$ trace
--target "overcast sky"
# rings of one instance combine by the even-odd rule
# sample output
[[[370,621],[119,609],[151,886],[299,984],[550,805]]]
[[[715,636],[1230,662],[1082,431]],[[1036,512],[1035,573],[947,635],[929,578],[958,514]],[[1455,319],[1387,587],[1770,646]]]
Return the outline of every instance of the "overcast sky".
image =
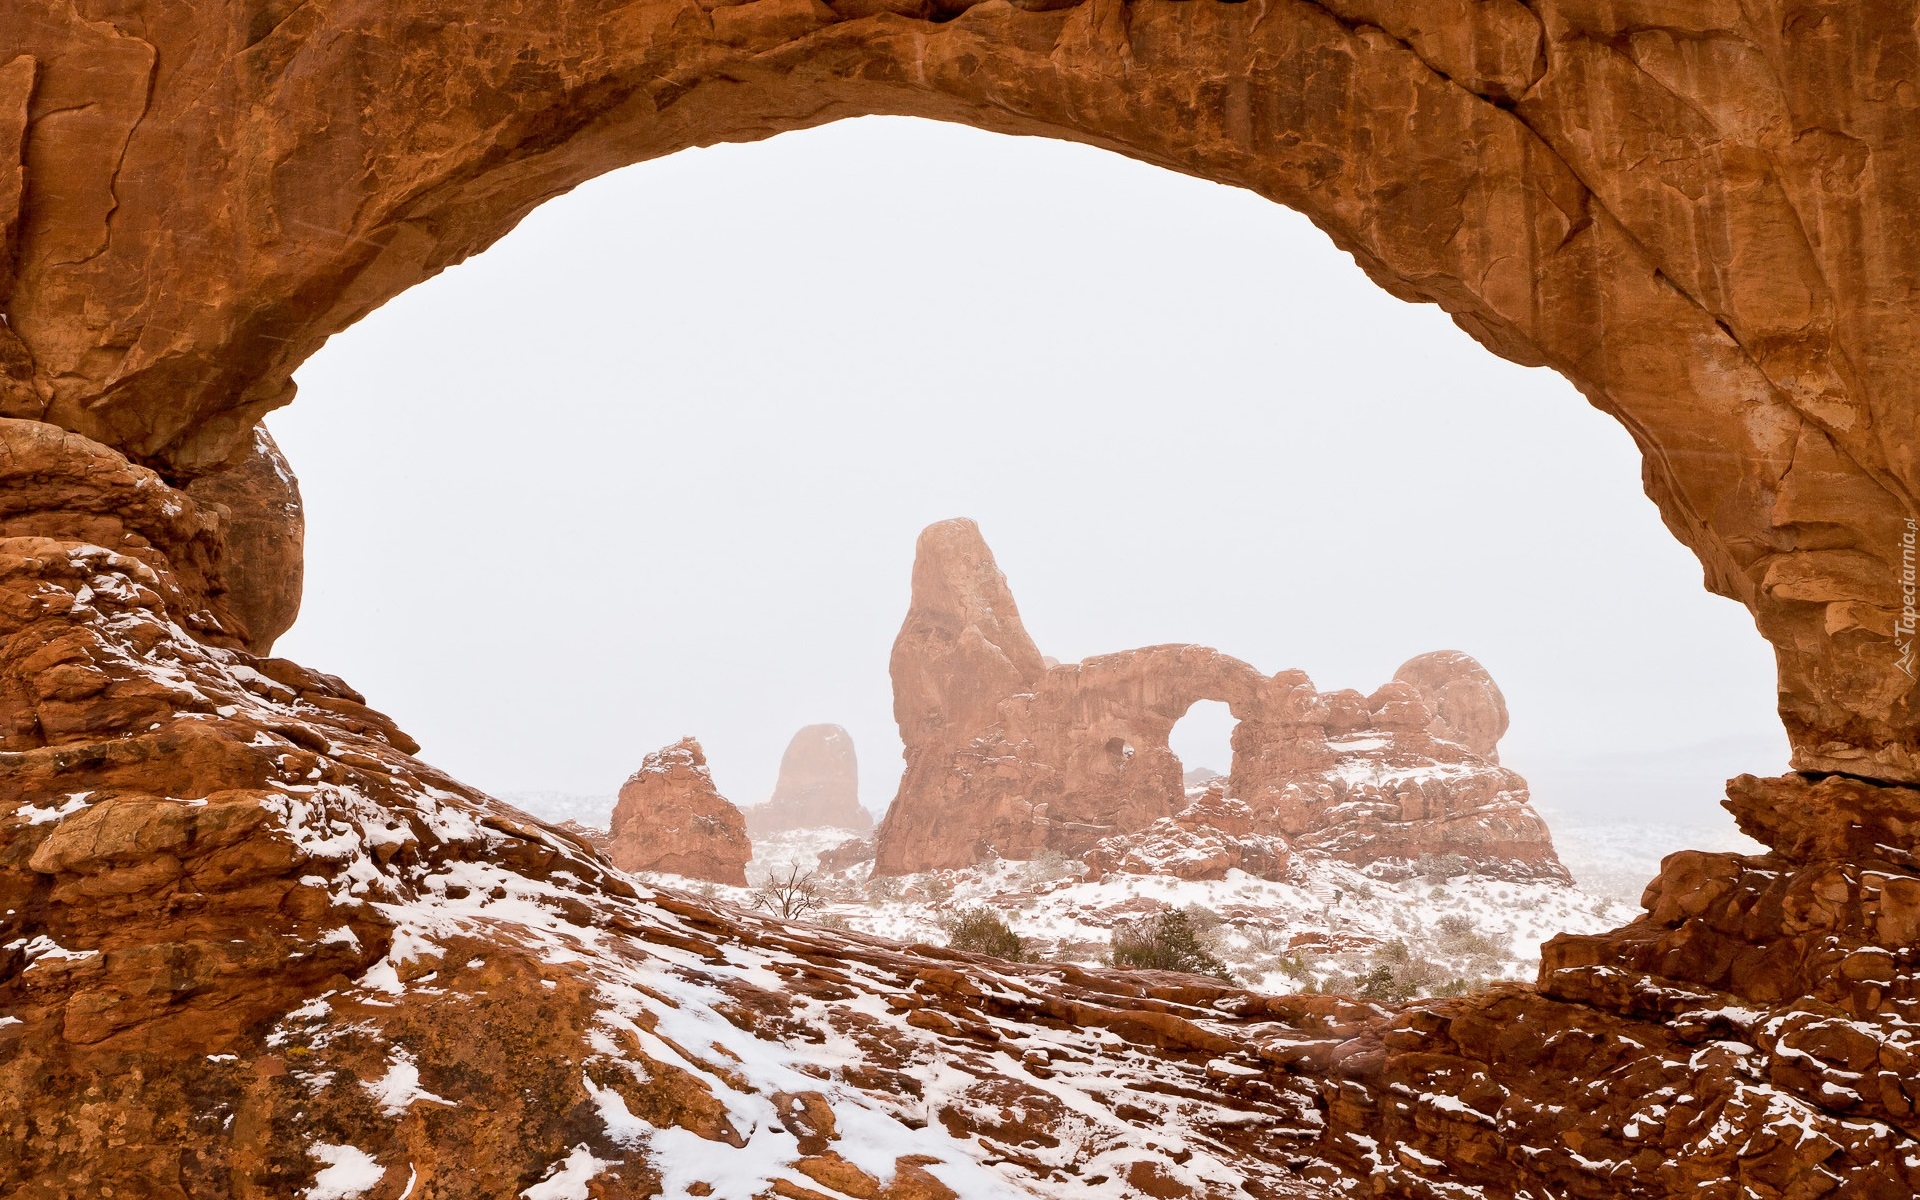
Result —
[[[886,659],[907,604],[914,536],[930,521],[977,518],[1043,651],[1064,660],[1165,641],[1210,644],[1268,671],[1304,667],[1322,689],[1378,687],[1406,657],[1444,647],[1475,654],[1504,688],[1514,718],[1503,757],[1540,782],[1592,759],[1673,750],[1712,777],[1782,768],[1771,655],[1742,607],[1704,592],[1698,563],[1659,523],[1628,436],[1553,374],[1496,360],[1433,308],[1392,300],[1303,218],[1255,196],[1078,146],[880,117],[639,164],[546,205],[491,251],[403,295],[331,343],[299,373],[300,399],[267,421],[299,474],[309,510],[304,612],[276,651],[345,677],[420,740],[426,758],[491,791],[613,792],[648,751],[690,733],[703,741],[721,789],[741,805],[766,799],[788,736],[805,723],[836,722],[853,731],[867,806],[884,808],[900,774]],[[1195,714],[1175,739],[1189,763],[1227,768],[1224,714]]]

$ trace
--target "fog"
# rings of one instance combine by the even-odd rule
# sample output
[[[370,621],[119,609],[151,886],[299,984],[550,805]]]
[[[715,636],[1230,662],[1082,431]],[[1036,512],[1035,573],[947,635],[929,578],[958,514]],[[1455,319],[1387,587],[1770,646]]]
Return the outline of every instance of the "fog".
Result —
[[[766,798],[788,737],[803,724],[835,721],[854,734],[867,807],[883,809],[900,773],[886,659],[907,603],[914,536],[929,521],[977,518],[1043,651],[1063,660],[1161,642],[1203,642],[1270,671],[1303,667],[1321,688],[1375,688],[1412,654],[1452,647],[1478,656],[1504,689],[1514,719],[1502,759],[1533,778],[1539,802],[1665,816],[1711,812],[1725,774],[1782,769],[1771,655],[1743,608],[1702,590],[1700,565],[1660,524],[1629,437],[1552,373],[1499,361],[1430,307],[1392,300],[1304,218],[1252,195],[1079,146],[877,117],[640,164],[546,204],[495,248],[400,297],[331,343],[299,372],[299,400],[267,420],[302,479],[309,519],[306,605],[277,651],[345,677],[422,742],[424,757],[483,788],[611,794],[648,751],[690,733],[703,741],[722,791],[742,805]],[[1224,770],[1225,716],[1210,707],[1182,724],[1175,746],[1189,765]]]

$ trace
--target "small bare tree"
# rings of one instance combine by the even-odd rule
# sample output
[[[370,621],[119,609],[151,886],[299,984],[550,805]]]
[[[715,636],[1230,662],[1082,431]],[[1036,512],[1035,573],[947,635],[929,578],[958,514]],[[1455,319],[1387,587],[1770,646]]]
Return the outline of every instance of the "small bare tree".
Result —
[[[791,862],[784,877],[777,873],[769,873],[753,891],[754,906],[784,919],[798,919],[825,906],[825,901],[814,881],[813,871],[803,871],[799,864]]]

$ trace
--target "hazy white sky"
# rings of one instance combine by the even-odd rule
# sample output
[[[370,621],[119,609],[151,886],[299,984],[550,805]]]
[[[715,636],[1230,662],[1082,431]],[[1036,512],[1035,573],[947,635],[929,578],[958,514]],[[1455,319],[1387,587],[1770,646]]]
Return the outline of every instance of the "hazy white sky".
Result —
[[[899,119],[864,119],[750,145],[689,152],[606,176],[540,209],[496,248],[399,298],[333,342],[300,372],[300,400],[268,421],[300,476],[308,504],[308,585],[302,618],[277,651],[346,677],[422,742],[424,756],[483,788],[611,793],[648,751],[690,733],[705,743],[720,788],[742,805],[766,798],[788,736],[805,723],[838,722],[854,733],[868,807],[885,806],[901,765],[886,669],[919,528],[952,515],[978,519],[1043,650],[1063,660],[1160,642],[1203,642],[1271,670],[1304,667],[1321,687],[1372,690],[1414,653],[1455,647],[1480,657],[1506,692],[1514,719],[1504,759],[1545,779],[1572,761],[1719,740],[1729,770],[1780,770],[1763,748],[1778,743],[1771,656],[1743,608],[1704,592],[1699,565],[1660,525],[1628,436],[1554,375],[1496,360],[1430,306],[1406,306],[1377,289],[1304,218],[1254,196],[1082,147]],[[1225,769],[1225,724],[1194,718],[1175,744],[1190,760]]]

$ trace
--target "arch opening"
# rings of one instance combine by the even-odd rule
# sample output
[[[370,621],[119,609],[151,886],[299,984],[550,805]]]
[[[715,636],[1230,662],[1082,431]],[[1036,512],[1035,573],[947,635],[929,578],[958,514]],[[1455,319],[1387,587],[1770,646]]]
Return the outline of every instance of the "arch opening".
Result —
[[[1182,766],[1182,783],[1189,796],[1216,780],[1230,777],[1233,765],[1233,734],[1239,723],[1224,701],[1202,699],[1194,702],[1175,724],[1169,738],[1169,746]]]
[[[861,748],[864,795],[889,797],[898,781],[897,733],[880,669],[902,608],[907,548],[921,523],[963,511],[985,520],[1041,644],[1069,655],[1168,641],[1206,641],[1268,665],[1372,689],[1411,653],[1461,642],[1475,647],[1518,698],[1514,761],[1523,774],[1608,746],[1648,744],[1707,710],[1731,722],[1703,738],[1771,730],[1766,656],[1731,608],[1700,594],[1691,564],[1636,493],[1633,447],[1552,377],[1493,360],[1432,310],[1387,298],[1304,220],[1263,200],[1070,145],[888,118],[643,163],[550,203],[492,251],[394,301],[309,362],[301,403],[271,418],[313,496],[315,587],[285,651],[359,681],[460,775],[502,792],[610,793],[643,751],[698,730],[722,792],[749,802],[768,793],[784,738],[825,714],[848,725]],[[539,574],[494,571],[493,545],[551,545],[545,568],[621,631],[608,645],[596,620],[522,625],[553,593]],[[814,227],[865,201],[872,211],[862,243],[798,242],[753,221],[763,195],[787,195],[793,220]],[[919,367],[937,348],[921,313],[942,307],[998,317],[933,377]],[[937,200],[986,214],[902,271],[896,251]],[[483,737],[503,682],[509,694],[555,697],[521,716],[523,740]],[[1155,314],[1155,337],[1140,338],[1132,296],[1151,277],[1160,291],[1214,300]],[[815,309],[862,313],[857,351],[788,317]],[[1019,198],[1039,191],[1088,214],[1067,230],[1022,219]],[[420,546],[434,547],[435,585],[366,606],[385,581],[421,570]],[[728,240],[767,280],[746,294],[705,248]],[[1570,622],[1611,648],[1567,661],[1550,653]],[[450,424],[439,405],[391,403],[394,394],[457,395],[469,419]],[[1653,581],[1629,598],[1593,591],[1593,573]],[[1512,445],[1577,447],[1579,455],[1527,462]],[[626,218],[640,209],[680,235],[664,242]],[[1711,790],[1695,798],[1702,824],[1726,832]],[[521,337],[507,343],[491,332],[498,312],[514,311]],[[872,304],[874,279],[894,290],[918,300]],[[559,763],[535,749],[564,741],[581,748]],[[1423,605],[1403,603],[1408,577],[1422,580]],[[1677,843],[1646,846],[1647,870]],[[1184,486],[1142,488],[1171,470]],[[502,352],[538,342],[538,358]]]

